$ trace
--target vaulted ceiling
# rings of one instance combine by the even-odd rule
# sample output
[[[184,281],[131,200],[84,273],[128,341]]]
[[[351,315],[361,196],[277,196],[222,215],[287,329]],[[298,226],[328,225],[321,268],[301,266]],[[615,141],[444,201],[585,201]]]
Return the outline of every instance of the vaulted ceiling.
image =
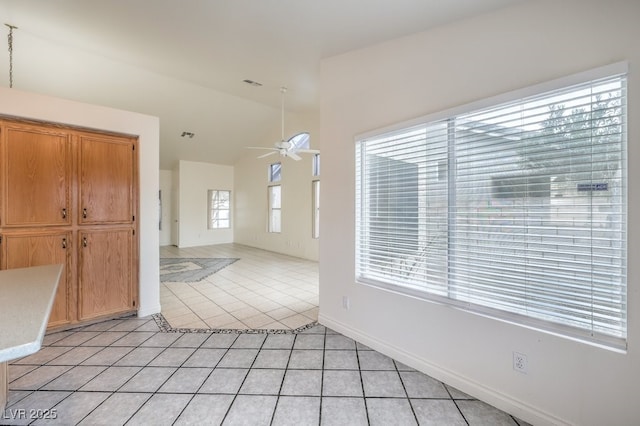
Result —
[[[232,165],[248,152],[243,147],[250,145],[268,146],[280,138],[280,86],[288,87],[286,98],[287,116],[301,127],[316,125],[320,93],[319,74],[321,59],[417,32],[517,3],[523,0],[128,0],[0,0],[0,21],[18,27],[13,34],[13,88],[159,116],[161,125],[160,168],[169,170],[179,159]],[[0,85],[9,86],[9,53],[0,56]],[[243,83],[245,79],[260,82],[262,87]],[[181,138],[184,131],[195,133],[194,138]]]

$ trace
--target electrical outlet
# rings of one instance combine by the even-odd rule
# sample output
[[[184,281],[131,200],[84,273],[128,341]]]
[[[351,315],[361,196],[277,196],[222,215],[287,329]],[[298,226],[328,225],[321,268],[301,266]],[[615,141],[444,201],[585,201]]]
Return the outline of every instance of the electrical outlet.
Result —
[[[349,310],[350,308],[350,298],[347,296],[343,296],[342,301],[343,307],[345,310]]]
[[[528,369],[528,365],[527,356],[524,354],[516,352],[513,352],[513,368],[514,370],[524,374],[527,374]]]

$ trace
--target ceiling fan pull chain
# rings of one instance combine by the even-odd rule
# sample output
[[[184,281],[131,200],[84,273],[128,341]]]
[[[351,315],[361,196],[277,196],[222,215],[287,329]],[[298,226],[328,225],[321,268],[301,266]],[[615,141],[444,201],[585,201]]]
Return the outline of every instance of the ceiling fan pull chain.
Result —
[[[18,28],[17,27],[9,24],[4,23],[9,29],[8,38],[7,36],[8,41],[9,61],[9,87],[12,88],[13,86],[13,30]]]
[[[287,87],[283,86],[281,88],[282,97],[281,95],[281,142],[284,142],[284,96],[287,91]]]

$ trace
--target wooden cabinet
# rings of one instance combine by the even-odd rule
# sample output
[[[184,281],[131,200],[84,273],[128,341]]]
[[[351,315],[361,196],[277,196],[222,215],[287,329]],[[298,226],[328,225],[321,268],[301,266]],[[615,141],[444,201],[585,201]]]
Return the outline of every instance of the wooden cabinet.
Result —
[[[52,264],[63,264],[65,269],[61,280],[48,327],[55,327],[127,313],[135,311],[138,291],[138,245],[136,216],[138,199],[136,137],[93,132],[56,125],[9,120],[0,118],[0,268],[5,269]]]
[[[85,231],[79,233],[80,248],[79,265],[79,292],[80,298],[79,305],[80,309],[79,316],[81,320],[90,319],[133,309],[132,286],[131,274],[133,269],[132,260],[132,230],[127,228]]]
[[[4,190],[5,198],[3,220],[4,226],[34,226],[71,225],[70,204],[71,160],[71,150],[70,136],[58,130],[35,126],[16,127],[8,126],[3,133],[2,144],[2,168],[4,176]]]
[[[81,136],[79,142],[79,174],[80,178],[79,187],[81,214],[79,220],[81,224],[133,223],[133,207],[134,153],[131,141],[119,139]]]
[[[70,254],[73,249],[71,232],[65,231],[45,231],[36,233],[26,233],[16,232],[4,234],[2,243],[5,249],[3,250],[2,269],[10,269],[53,264],[63,264],[64,268],[59,283],[56,296],[49,320],[49,326],[54,327],[71,322],[72,311],[70,298],[71,294],[69,275],[72,268]]]

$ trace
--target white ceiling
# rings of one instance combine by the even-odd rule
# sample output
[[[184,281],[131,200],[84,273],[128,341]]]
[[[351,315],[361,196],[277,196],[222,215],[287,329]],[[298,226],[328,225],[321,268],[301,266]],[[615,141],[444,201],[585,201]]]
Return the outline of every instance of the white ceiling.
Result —
[[[248,145],[267,146],[280,138],[280,86],[289,87],[286,97],[287,114],[299,123],[316,123],[319,94],[319,68],[321,59],[525,1],[519,0],[133,0],[0,0],[0,21],[19,27],[14,32],[14,88],[37,92],[159,116],[161,123],[160,168],[169,169],[179,159],[231,165],[248,152],[243,148]],[[8,87],[8,51],[0,57],[0,84]],[[263,87],[253,87],[243,83],[244,78],[262,83]],[[189,141],[179,137],[183,130],[197,135]]]

